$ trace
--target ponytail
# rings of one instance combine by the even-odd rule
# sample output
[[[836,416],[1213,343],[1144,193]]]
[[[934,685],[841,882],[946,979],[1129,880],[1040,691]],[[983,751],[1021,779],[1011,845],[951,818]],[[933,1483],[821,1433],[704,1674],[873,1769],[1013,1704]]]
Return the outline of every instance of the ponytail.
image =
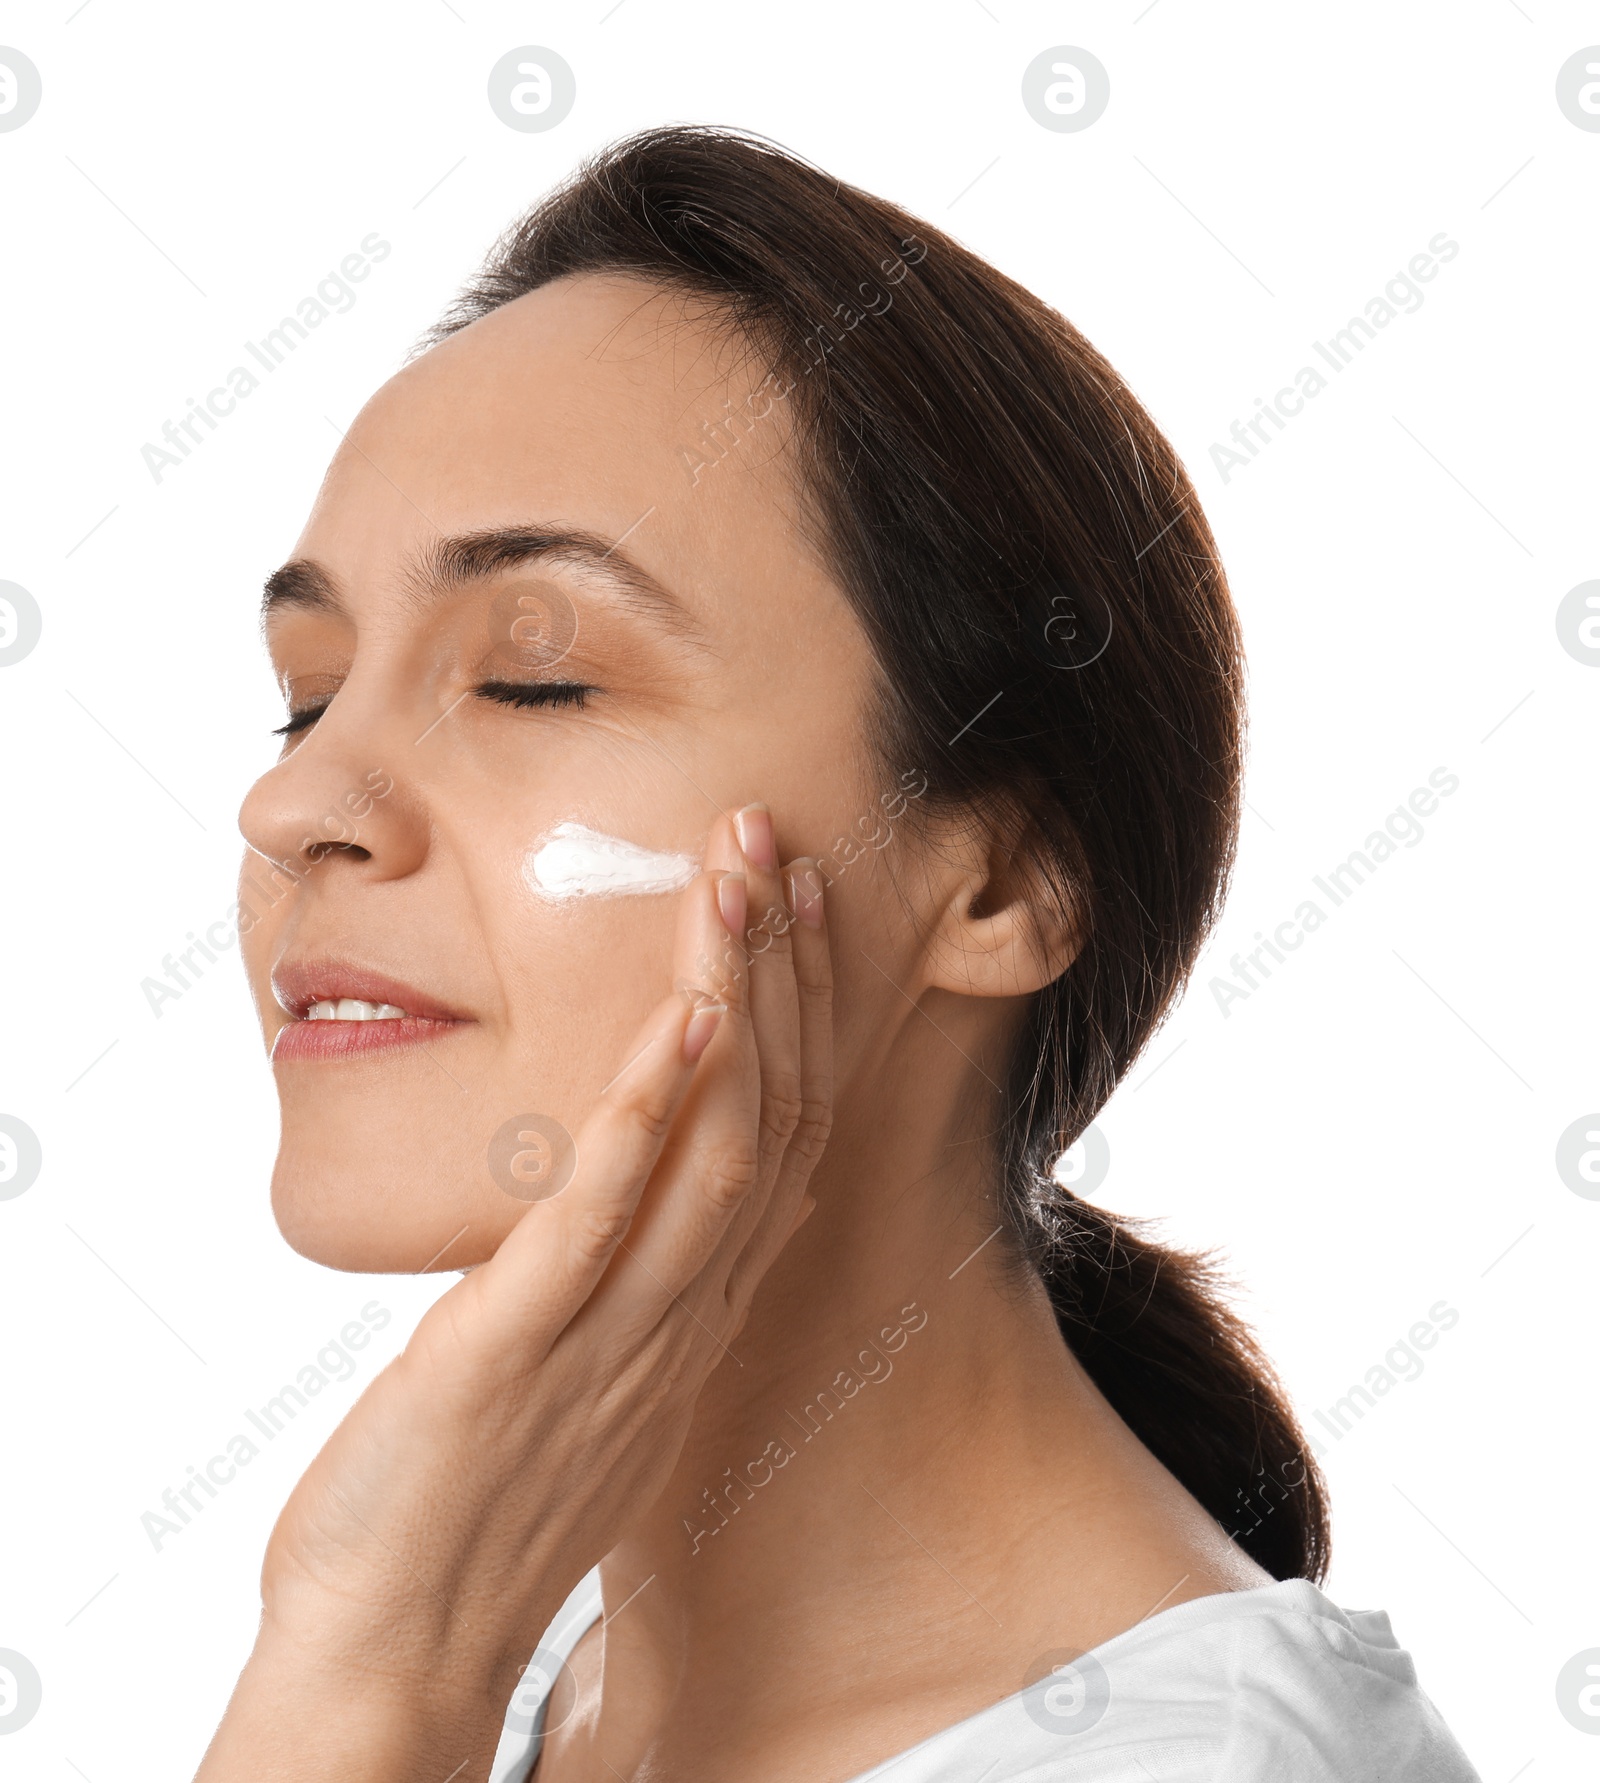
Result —
[[[1322,1481],[1270,1367],[1248,1329],[1226,1305],[1217,1273],[1204,1255],[1160,1247],[1141,1234],[1139,1224],[1095,1207],[1052,1184],[1034,1198],[1029,1242],[1066,1342],[1104,1397],[1136,1436],[1253,1560],[1276,1578],[1324,1578],[1328,1560],[1328,1529]]]

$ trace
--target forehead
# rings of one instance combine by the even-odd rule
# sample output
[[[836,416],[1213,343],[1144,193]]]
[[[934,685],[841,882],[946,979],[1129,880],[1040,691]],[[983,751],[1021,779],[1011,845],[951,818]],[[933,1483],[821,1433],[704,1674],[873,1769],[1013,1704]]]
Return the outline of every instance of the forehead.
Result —
[[[693,302],[639,280],[585,276],[560,279],[491,313],[433,348],[386,384],[360,413],[337,453],[295,554],[325,567],[358,607],[399,586],[403,566],[424,559],[440,538],[497,527],[564,524],[615,542],[703,617],[725,628],[856,634],[853,618],[808,536],[794,470],[790,415],[759,352]]]

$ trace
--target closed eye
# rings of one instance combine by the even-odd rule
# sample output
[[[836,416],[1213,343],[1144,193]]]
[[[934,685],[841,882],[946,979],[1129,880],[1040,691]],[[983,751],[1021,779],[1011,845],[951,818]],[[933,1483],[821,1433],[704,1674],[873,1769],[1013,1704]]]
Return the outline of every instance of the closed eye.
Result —
[[[325,701],[320,704],[313,705],[291,713],[287,722],[282,726],[275,729],[271,734],[283,737],[291,736],[309,727],[326,711],[330,701]]]
[[[489,681],[478,686],[474,691],[478,697],[513,707],[528,708],[575,706],[583,707],[588,695],[601,691],[586,684],[567,681],[537,681],[533,682]]]
[[[489,681],[473,689],[477,696],[498,703],[524,709],[571,706],[583,707],[589,694],[601,691],[587,684],[561,681],[529,682]],[[292,736],[310,727],[325,713],[331,701],[325,701],[292,713],[284,725],[275,729],[272,734],[283,737]]]

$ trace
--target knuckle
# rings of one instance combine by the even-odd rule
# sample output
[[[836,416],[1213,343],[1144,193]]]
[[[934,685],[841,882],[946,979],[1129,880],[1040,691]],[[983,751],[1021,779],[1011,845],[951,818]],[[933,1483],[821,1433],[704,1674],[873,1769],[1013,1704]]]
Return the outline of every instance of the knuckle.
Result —
[[[628,1221],[614,1210],[590,1207],[579,1210],[571,1222],[570,1237],[573,1250],[585,1260],[592,1261],[609,1255],[625,1234]]]
[[[796,973],[796,986],[802,1001],[811,1004],[818,1004],[825,1010],[833,1000],[833,975],[828,973],[825,960],[820,971]]]
[[[704,1191],[708,1200],[720,1211],[728,1211],[738,1206],[756,1185],[759,1173],[759,1158],[754,1148],[742,1144],[719,1149],[709,1160],[705,1170]]]
[[[798,1073],[779,1070],[770,1073],[763,1092],[763,1125],[769,1134],[780,1139],[788,1139],[802,1119],[806,1103]]]
[[[671,1127],[674,1109],[670,1096],[666,1092],[650,1091],[635,1096],[626,1104],[623,1111],[628,1121],[650,1144],[661,1144]]]
[[[791,951],[789,937],[792,921],[786,909],[780,904],[775,903],[768,908],[758,921],[747,929],[745,940],[748,950],[753,954],[772,952],[784,957]]]
[[[790,1153],[808,1165],[813,1165],[820,1157],[830,1135],[832,1118],[831,1097],[818,1090],[805,1098],[789,1142]]]
[[[825,976],[815,977],[802,975],[797,977],[797,993],[803,1014],[809,1010],[819,1019],[824,1019],[831,1013],[832,991],[831,981]]]

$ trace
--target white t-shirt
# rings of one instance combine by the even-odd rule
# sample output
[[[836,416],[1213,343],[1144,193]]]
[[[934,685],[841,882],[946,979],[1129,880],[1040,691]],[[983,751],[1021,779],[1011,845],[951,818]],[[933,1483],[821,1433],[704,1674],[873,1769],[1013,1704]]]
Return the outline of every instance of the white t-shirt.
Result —
[[[1381,1783],[1482,1783],[1419,1686],[1411,1657],[1395,1642],[1386,1612],[1340,1610],[1307,1580],[1197,1598],[1151,1617],[1083,1655],[1044,1656],[1054,1668],[1035,1683],[862,1774],[852,1783]],[[490,1783],[526,1783],[538,1754],[545,1692],[560,1666],[601,1612],[598,1572],[585,1578],[554,1621],[512,1701]]]

